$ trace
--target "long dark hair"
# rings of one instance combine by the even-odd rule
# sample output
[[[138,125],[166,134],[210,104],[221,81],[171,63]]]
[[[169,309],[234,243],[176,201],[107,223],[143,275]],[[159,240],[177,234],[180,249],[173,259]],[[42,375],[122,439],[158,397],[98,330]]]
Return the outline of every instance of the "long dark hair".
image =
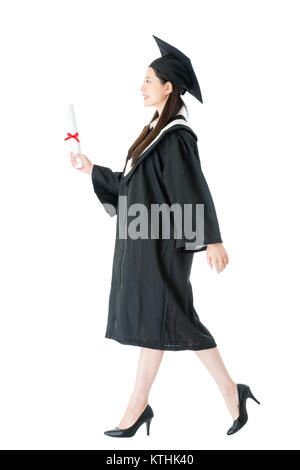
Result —
[[[155,120],[159,115],[156,110],[149,124],[144,127],[141,133],[129,149],[128,152],[124,168],[124,170],[131,154],[131,165],[132,167],[145,148],[148,147],[164,127],[168,124],[169,120],[175,116],[183,105],[187,112],[187,108],[178,90],[173,83],[163,74],[153,67],[153,69],[156,75],[160,80],[163,85],[168,81],[172,83],[172,91],[169,95],[162,112],[158,121],[150,133],[147,136],[148,130],[149,132],[151,122]]]

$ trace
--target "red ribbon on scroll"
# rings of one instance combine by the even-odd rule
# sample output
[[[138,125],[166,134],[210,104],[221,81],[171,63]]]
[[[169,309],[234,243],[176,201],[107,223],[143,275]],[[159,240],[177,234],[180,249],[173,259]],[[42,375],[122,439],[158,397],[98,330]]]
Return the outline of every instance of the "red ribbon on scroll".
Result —
[[[73,138],[79,142],[80,144],[80,142],[78,138],[78,132],[76,132],[73,136],[71,133],[67,133],[68,137],[67,137],[64,139],[65,141],[69,139]]]

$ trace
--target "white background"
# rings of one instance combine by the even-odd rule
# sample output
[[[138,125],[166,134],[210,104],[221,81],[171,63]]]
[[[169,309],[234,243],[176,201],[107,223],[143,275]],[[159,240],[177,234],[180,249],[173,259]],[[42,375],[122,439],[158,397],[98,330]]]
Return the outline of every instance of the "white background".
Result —
[[[299,224],[299,41],[298,1],[157,1],[146,2],[46,1],[2,2],[0,11],[1,77],[0,133],[1,137],[1,218],[0,447],[9,449],[299,449]],[[191,58],[203,95],[203,105],[187,93],[183,97],[190,111],[189,122],[196,134],[202,167],[214,199],[224,245],[231,261],[221,275],[208,267],[205,251],[195,254],[192,275],[195,307],[201,320],[213,334],[233,381],[248,384],[262,405],[248,399],[249,423],[234,436],[225,435],[233,422],[217,386],[193,351],[166,352],[148,400],[154,411],[149,437],[144,424],[131,439],[114,439],[102,433],[119,424],[127,405],[135,379],[139,350],[105,338],[116,219],[109,216],[94,194],[90,177],[71,168],[64,141],[63,104],[74,102],[83,151],[92,161],[122,172],[128,149],[156,109],[144,107],[140,87],[149,63],[160,55],[152,34],[176,46]]]

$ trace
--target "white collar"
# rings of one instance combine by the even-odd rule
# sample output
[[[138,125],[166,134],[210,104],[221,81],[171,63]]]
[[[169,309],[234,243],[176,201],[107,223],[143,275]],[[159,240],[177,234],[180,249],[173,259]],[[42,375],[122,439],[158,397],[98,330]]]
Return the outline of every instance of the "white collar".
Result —
[[[127,161],[125,169],[123,173],[124,178],[130,173],[132,174],[137,165],[138,165],[143,158],[145,156],[143,155],[151,146],[151,149],[154,145],[159,139],[163,133],[173,126],[179,124],[189,128],[191,128],[191,127],[187,121],[187,120],[181,118],[177,118],[166,125],[149,145],[142,151],[134,165],[131,168],[129,164],[130,160]]]
[[[187,116],[186,111],[184,106],[182,106],[178,113],[176,115],[180,114],[185,116],[186,118]],[[159,118],[158,116],[155,120],[150,123],[150,128],[152,129],[157,123]]]

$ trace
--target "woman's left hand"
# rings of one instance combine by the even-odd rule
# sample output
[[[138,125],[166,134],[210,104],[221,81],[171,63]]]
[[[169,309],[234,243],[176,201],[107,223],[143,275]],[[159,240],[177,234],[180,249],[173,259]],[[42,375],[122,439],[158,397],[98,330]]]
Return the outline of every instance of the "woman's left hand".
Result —
[[[211,244],[207,245],[207,249],[206,251],[207,257],[207,261],[210,267],[213,268],[213,264],[215,266],[217,273],[220,273],[225,268],[229,261],[229,258],[227,253],[222,243],[218,243],[214,244]]]
[[[92,175],[91,174],[93,169],[93,165],[89,159],[84,155],[79,153],[78,154],[74,154],[71,150],[70,155],[70,157],[71,165],[79,171],[85,173]],[[78,157],[81,161],[83,166],[80,168],[76,168],[77,163],[77,159]]]

